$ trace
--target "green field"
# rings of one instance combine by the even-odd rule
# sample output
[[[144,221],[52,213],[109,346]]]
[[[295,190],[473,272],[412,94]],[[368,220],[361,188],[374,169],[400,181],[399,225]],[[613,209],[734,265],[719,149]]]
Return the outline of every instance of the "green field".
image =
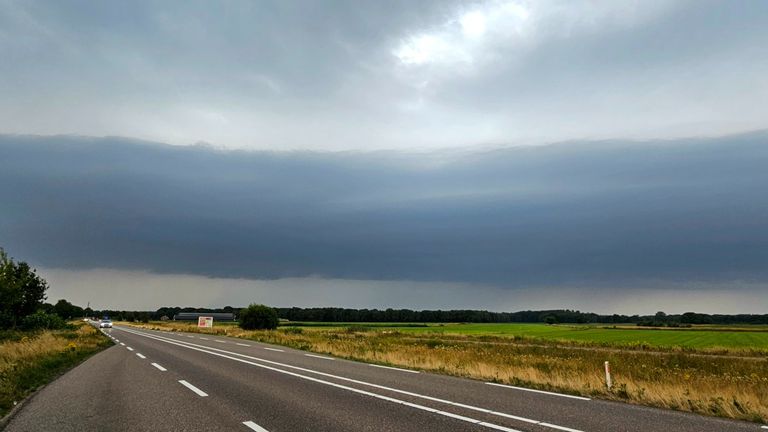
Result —
[[[603,325],[557,325],[535,324],[433,324],[428,325],[407,323],[402,325],[390,323],[292,323],[287,325],[314,326],[326,328],[337,328],[349,326],[366,326],[381,330],[391,329],[404,333],[424,334],[429,333],[482,336],[492,336],[530,338],[551,341],[568,341],[623,346],[676,347],[702,349],[768,350],[768,332],[766,326],[710,327],[698,327],[677,329],[639,328],[627,325],[614,328]]]

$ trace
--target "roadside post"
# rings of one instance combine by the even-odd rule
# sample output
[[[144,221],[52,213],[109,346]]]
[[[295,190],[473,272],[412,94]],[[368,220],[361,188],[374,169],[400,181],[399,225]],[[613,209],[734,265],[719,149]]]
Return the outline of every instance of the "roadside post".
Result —
[[[604,364],[606,383],[606,387],[610,390],[612,386],[612,384],[609,361],[605,361]]]

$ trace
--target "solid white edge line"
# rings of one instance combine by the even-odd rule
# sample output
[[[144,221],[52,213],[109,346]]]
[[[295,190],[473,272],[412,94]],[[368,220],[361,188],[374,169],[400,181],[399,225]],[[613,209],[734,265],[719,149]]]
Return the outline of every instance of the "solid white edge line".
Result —
[[[452,413],[441,411],[436,411],[448,417],[476,424],[481,423],[481,420],[479,420],[467,417]]]
[[[540,425],[538,426],[543,426],[568,432],[581,432],[577,430],[565,427],[551,424],[549,423],[543,422],[538,424]]]
[[[247,421],[242,423],[242,424],[255,431],[260,432],[268,432],[267,430],[258,425],[252,421]]]
[[[152,363],[150,364],[159,370],[165,372],[163,371],[167,371],[167,369],[157,363]]]
[[[490,382],[486,382],[487,385],[489,385],[507,388],[525,391],[538,393],[569,398],[580,400],[590,401],[590,398],[572,395],[558,393],[527,388],[508,385]]]
[[[408,402],[334,383],[249,361],[214,352],[217,351],[280,366],[367,386],[381,389],[462,408],[521,421],[532,424],[545,424],[549,427],[564,428],[553,424],[469,405],[389,387],[313,370],[238,353],[187,342],[178,342],[170,338],[124,329],[120,329],[129,333],[194,350],[244,363],[309,380],[345,389],[354,392],[369,395],[373,397],[386,400],[426,411],[438,413],[444,412],[428,407]],[[495,429],[515,432],[519,431],[490,423],[480,422],[484,426]],[[584,432],[576,429],[570,430],[577,432]]]
[[[249,347],[252,345],[240,343],[235,343],[236,345],[241,346]]]
[[[136,356],[142,359],[146,359],[146,355],[145,357],[144,355],[140,353],[136,353]]]
[[[399,371],[417,374],[421,372],[419,371],[411,370],[400,368],[388,366],[373,364],[369,364],[369,366]]]
[[[135,350],[131,347],[125,347],[128,349],[126,350],[133,351]]]
[[[188,382],[184,380],[177,381],[195,393],[199,396],[204,397],[208,396],[208,394],[193,385]]]
[[[334,358],[323,356],[311,354],[304,354],[305,356],[322,359],[329,360],[335,360]]]
[[[268,347],[264,347],[265,350],[268,350],[278,352],[285,352],[284,350],[273,348]]]
[[[489,428],[506,432],[514,432],[517,430],[494,424],[485,422],[481,422],[477,424],[483,426],[484,426]]]

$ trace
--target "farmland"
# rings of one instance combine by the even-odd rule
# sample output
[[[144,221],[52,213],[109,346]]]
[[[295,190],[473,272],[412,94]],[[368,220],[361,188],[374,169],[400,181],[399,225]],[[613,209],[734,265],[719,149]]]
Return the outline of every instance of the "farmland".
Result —
[[[380,323],[338,323],[316,322],[294,322],[281,325],[323,329],[341,329],[353,326],[385,331],[395,331],[405,334],[443,336],[476,336],[486,338],[510,338],[514,340],[572,343],[588,345],[626,348],[689,349],[728,353],[768,353],[768,326],[699,326],[688,328],[646,328],[629,325],[576,325],[516,324],[480,324],[470,323],[438,324],[408,323],[404,324]]]
[[[575,325],[515,324],[449,324],[424,327],[407,327],[397,328],[399,332],[426,334],[430,333],[445,334],[512,337],[538,339],[554,341],[579,342],[618,346],[635,346],[642,345],[651,347],[740,350],[768,350],[768,329],[762,327],[755,329],[734,328],[730,329],[711,329],[706,327],[685,329],[657,329],[639,328],[632,326],[615,326],[610,327]]]

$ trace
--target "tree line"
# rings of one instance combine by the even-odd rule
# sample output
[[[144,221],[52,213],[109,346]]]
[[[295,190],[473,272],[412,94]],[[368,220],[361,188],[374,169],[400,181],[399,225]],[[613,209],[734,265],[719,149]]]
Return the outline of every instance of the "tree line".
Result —
[[[482,310],[422,310],[400,309],[361,309],[328,307],[314,308],[292,308],[275,308],[280,319],[292,321],[325,322],[353,322],[448,323],[453,322],[486,323],[597,323],[609,324],[632,323],[639,325],[676,327],[697,324],[768,324],[768,314],[739,314],[735,315],[694,313],[670,314],[659,312],[653,315],[627,315],[617,314],[603,315],[575,310],[532,310],[512,312],[494,312]],[[118,320],[149,320],[172,319],[174,315],[180,312],[219,312],[239,314],[241,307],[226,306],[222,308],[162,307],[154,311],[99,311],[96,315],[104,314]]]
[[[297,308],[276,308],[279,318],[293,321],[344,322],[436,322],[442,323],[455,322],[488,323],[601,323],[609,324],[630,323],[641,325],[668,326],[677,326],[693,324],[768,324],[768,314],[746,314],[730,315],[687,312],[683,314],[666,314],[660,311],[654,315],[623,315],[617,314],[603,315],[575,310],[531,310],[512,312],[493,312],[482,310],[439,310],[381,309],[318,308]]]

